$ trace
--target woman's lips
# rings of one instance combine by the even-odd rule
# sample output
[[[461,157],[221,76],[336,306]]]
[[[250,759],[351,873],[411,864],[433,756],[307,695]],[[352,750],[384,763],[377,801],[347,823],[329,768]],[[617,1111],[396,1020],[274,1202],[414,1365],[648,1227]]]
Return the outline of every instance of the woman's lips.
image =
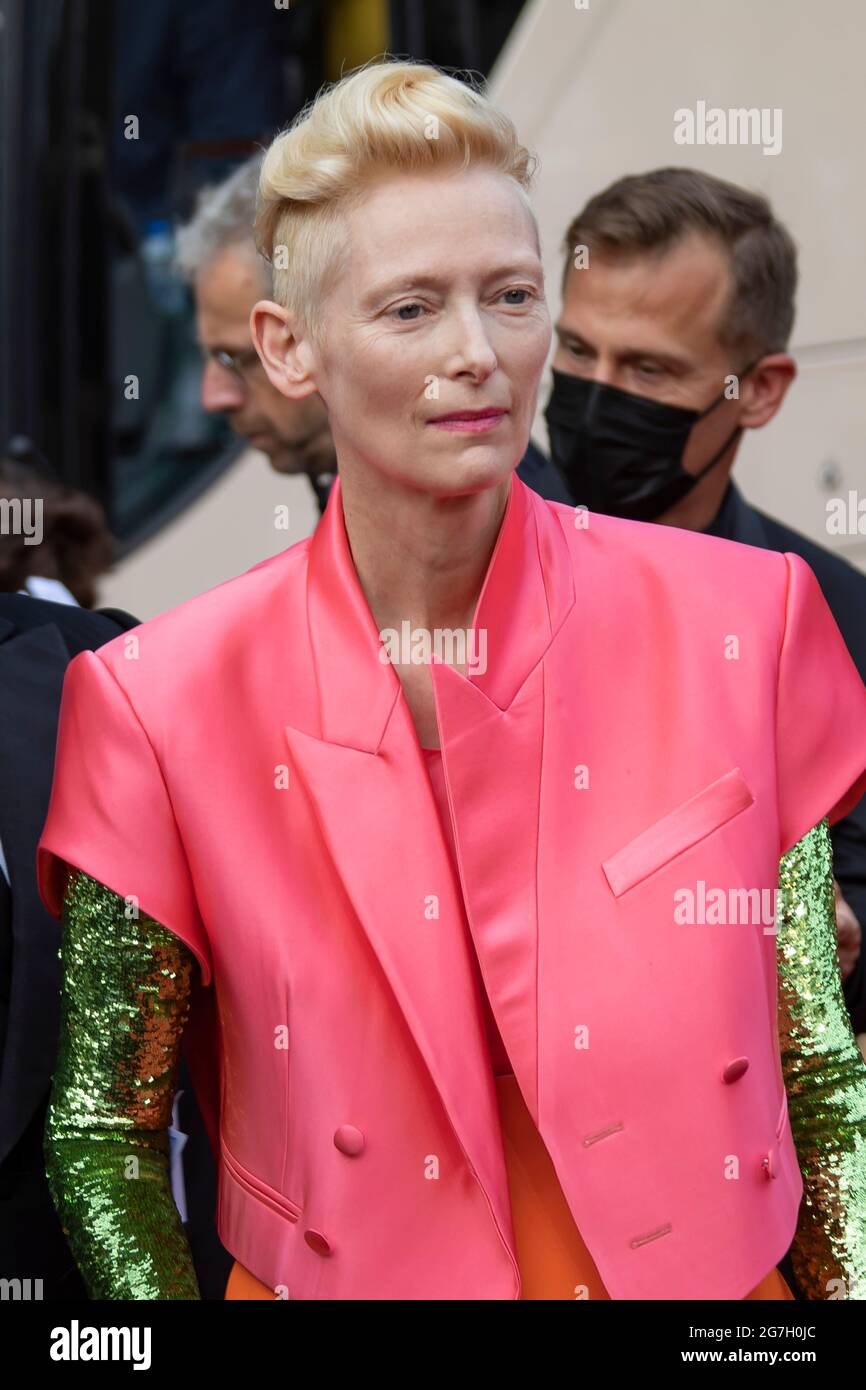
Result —
[[[487,432],[496,426],[504,419],[507,412],[502,411],[472,418],[457,418],[433,419],[427,423],[441,429],[459,432],[478,433]]]

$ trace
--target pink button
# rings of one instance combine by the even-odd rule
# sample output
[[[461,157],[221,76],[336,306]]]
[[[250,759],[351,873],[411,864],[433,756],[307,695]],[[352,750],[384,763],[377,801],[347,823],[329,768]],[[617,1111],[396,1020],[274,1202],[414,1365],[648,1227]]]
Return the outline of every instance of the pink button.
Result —
[[[311,1229],[307,1229],[304,1234],[304,1238],[309,1247],[317,1253],[324,1256],[330,1255],[332,1251],[331,1245],[322,1233]]]
[[[762,1166],[768,1179],[774,1179],[778,1176],[774,1156],[774,1151],[771,1149],[762,1161]]]
[[[337,1129],[334,1135],[334,1144],[342,1152],[353,1157],[363,1151],[366,1142],[363,1133],[356,1127],[345,1123]]]
[[[724,1082],[729,1084],[738,1080],[743,1076],[748,1069],[750,1064],[748,1058],[744,1056],[733,1060],[726,1065],[723,1072],[723,1078]]]

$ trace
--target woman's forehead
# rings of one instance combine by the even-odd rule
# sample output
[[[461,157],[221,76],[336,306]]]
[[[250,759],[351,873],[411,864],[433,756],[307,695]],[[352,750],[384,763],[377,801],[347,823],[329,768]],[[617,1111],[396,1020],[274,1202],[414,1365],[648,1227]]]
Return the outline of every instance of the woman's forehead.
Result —
[[[490,270],[494,263],[522,262],[526,271],[539,264],[539,249],[536,225],[513,180],[492,170],[484,170],[482,177],[475,171],[470,178],[455,172],[450,178],[439,175],[435,183],[416,175],[393,177],[373,188],[348,214],[348,249],[354,275],[376,287],[401,276],[417,281],[430,271],[435,259],[437,273],[476,263],[479,271]]]
[[[473,219],[482,228],[493,218],[518,227],[532,219],[515,181],[494,168],[482,165],[463,169],[446,167],[429,170],[391,171],[372,179],[366,189],[360,191],[348,214],[351,225],[357,228],[374,225],[380,230],[384,226],[398,229],[407,222],[429,226],[444,225],[456,217]]]

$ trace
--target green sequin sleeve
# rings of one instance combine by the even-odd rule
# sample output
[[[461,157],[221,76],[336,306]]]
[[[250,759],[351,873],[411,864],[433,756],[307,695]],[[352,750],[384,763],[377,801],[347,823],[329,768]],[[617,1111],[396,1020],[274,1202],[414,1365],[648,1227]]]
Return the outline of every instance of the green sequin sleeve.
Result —
[[[181,1036],[188,1012],[194,957],[181,940],[147,916],[130,917],[125,900],[83,873],[73,870],[67,883],[63,919],[60,1040],[43,1143],[49,1189],[74,1256],[92,1299],[200,1299],[189,1245],[170,1187],[168,1129],[177,1079]]]
[[[838,961],[832,847],[826,817],[781,859],[777,947],[779,982],[779,1036],[791,1127],[805,1187],[791,1257],[795,1275],[806,1299],[866,1299],[866,1064],[854,1037],[845,1005]]]

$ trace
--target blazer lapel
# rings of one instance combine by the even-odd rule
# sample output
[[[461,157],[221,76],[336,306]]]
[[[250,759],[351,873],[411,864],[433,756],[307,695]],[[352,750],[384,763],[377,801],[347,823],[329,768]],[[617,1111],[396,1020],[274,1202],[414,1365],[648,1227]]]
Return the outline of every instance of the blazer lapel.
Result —
[[[318,696],[318,728],[285,727],[293,764],[312,801],[324,840],[360,922],[371,943],[469,1161],[489,1199],[504,1240],[513,1256],[513,1234],[496,1094],[464,912],[414,724],[394,668],[380,657],[382,646],[353,564],[345,531],[338,478],[323,519],[310,544],[307,595],[309,632]],[[512,775],[504,764],[488,790],[482,758],[466,752],[466,735],[477,726],[488,741],[502,702],[508,707],[551,638],[529,490],[515,479],[476,614],[486,623],[497,669],[470,682],[450,668],[436,670],[459,683],[450,691],[436,688],[444,760],[470,924],[494,1011],[523,1083],[535,1053],[532,974],[534,914],[521,918],[521,904],[532,898],[533,825],[500,886],[492,881],[502,869],[503,843],[487,822],[489,805]],[[511,713],[509,753],[530,768],[537,756],[540,708],[538,683],[531,682]],[[512,572],[511,567],[526,561],[532,566],[529,592]],[[508,629],[515,619],[526,625],[518,640]],[[505,900],[519,887],[520,901]]]
[[[474,616],[474,630],[486,638],[487,667],[470,679],[444,663],[435,663],[433,673],[437,715],[468,918],[494,1013],[517,1080],[531,1115],[538,1123],[538,860],[545,716],[544,658],[575,605],[572,561],[558,515],[515,478],[504,520]]]

